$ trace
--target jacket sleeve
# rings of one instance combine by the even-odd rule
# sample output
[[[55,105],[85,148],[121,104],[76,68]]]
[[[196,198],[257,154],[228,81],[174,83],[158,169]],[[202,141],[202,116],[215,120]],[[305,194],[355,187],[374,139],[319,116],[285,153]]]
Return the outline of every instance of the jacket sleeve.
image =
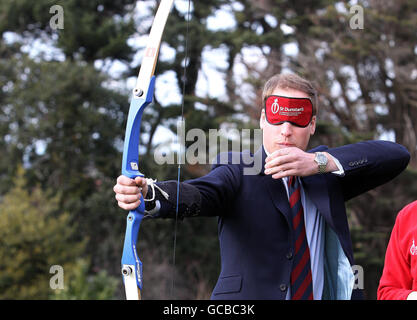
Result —
[[[340,161],[345,173],[340,179],[345,201],[359,195],[383,184],[391,180],[402,172],[407,166],[410,159],[410,155],[406,148],[399,144],[387,141],[366,141],[325,150]]]
[[[230,210],[230,206],[232,203],[241,186],[242,174],[242,167],[237,164],[221,164],[219,165],[214,165],[212,170],[206,175],[200,178],[188,181],[186,182],[195,187],[199,190],[201,197],[201,216],[225,216]]]
[[[407,249],[402,248],[401,241],[404,231],[408,227],[402,223],[402,219],[404,211],[403,209],[398,215],[393,229],[391,235],[385,257],[385,263],[383,273],[379,285],[377,295],[377,300],[405,300],[411,292],[413,278],[412,278],[410,266],[405,253]]]
[[[165,196],[157,189],[154,190],[155,194],[155,200],[146,204],[147,208],[147,212],[144,218],[175,218],[176,214],[177,198],[177,191],[179,188],[178,205],[178,218],[198,216],[224,216],[229,210],[229,205],[233,204],[233,199],[237,193],[241,185],[242,173],[242,167],[238,164],[234,164],[230,161],[234,157],[231,152],[225,156],[229,156],[229,160],[223,161],[218,160],[225,155],[220,153],[215,164],[207,175],[194,179],[181,182],[178,189],[177,181],[165,181],[157,183],[158,187],[167,195]],[[151,192],[148,192],[147,198],[152,197]],[[158,209],[154,210],[157,201],[158,203]]]

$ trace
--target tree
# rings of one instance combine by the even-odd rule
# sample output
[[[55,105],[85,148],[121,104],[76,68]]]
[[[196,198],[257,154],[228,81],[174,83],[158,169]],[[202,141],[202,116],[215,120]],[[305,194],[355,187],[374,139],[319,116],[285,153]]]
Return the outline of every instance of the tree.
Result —
[[[70,275],[66,277],[65,283],[68,284],[61,290],[54,290],[51,298],[58,300],[109,300],[114,298],[117,285],[118,279],[110,276],[103,270],[93,275],[91,275],[89,263],[84,260],[80,259],[75,262],[74,267],[70,269]]]
[[[0,226],[0,299],[47,299],[51,291],[49,284],[52,276],[49,272],[52,265],[59,265],[65,270],[70,270],[78,257],[84,249],[85,242],[75,241],[74,237],[75,227],[70,225],[70,215],[66,213],[59,213],[59,195],[49,198],[50,191],[42,191],[39,185],[29,190],[26,185],[26,180],[24,176],[24,170],[20,168],[14,181],[15,185],[3,198],[0,204],[0,211],[1,215]]]

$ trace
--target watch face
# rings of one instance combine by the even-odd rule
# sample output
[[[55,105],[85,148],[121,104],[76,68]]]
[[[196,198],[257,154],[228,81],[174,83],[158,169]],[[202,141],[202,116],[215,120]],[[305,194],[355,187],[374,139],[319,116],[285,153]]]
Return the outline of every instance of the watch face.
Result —
[[[327,157],[323,154],[322,153],[318,153],[317,155],[317,159],[320,165],[321,164],[326,164]]]

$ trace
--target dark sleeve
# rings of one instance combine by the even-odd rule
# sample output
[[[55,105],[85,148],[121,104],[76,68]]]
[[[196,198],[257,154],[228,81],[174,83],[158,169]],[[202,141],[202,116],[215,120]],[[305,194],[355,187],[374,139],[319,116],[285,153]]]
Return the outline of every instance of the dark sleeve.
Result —
[[[178,219],[183,219],[184,217],[203,216],[221,216],[227,214],[229,208],[241,184],[241,170],[240,166],[236,164],[227,163],[225,164],[216,164],[208,174],[202,177],[181,182],[179,186],[178,209]],[[176,214],[177,200],[177,181],[163,181],[156,184],[169,195],[168,200],[163,196],[159,190],[155,189],[155,200],[151,203],[146,203],[147,210],[154,207],[156,201],[159,201],[160,208],[150,214],[145,215],[146,218],[175,218]],[[147,198],[152,197],[152,193],[148,192]]]
[[[185,182],[180,182],[179,186],[176,180],[170,180],[156,183],[157,187],[153,189],[148,185],[148,191],[145,202],[145,219],[154,218],[174,218],[176,217],[181,220],[185,217],[190,217],[199,215],[201,211],[201,194],[197,188]],[[177,204],[178,206],[178,217],[177,214]],[[180,196],[177,198],[177,194]]]
[[[399,144],[387,141],[366,141],[325,150],[330,154],[339,160],[345,171],[345,175],[339,178],[341,182],[344,197],[346,201],[356,196],[388,182],[401,173],[407,166],[410,159],[410,155],[407,149],[403,146]]]

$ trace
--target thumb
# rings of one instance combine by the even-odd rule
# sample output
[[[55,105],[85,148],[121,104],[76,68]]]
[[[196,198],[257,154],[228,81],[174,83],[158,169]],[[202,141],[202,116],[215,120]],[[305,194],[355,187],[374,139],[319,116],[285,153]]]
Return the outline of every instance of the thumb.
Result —
[[[136,183],[139,188],[141,188],[141,192],[144,198],[146,197],[148,190],[147,182],[145,177],[136,177],[135,180]]]

